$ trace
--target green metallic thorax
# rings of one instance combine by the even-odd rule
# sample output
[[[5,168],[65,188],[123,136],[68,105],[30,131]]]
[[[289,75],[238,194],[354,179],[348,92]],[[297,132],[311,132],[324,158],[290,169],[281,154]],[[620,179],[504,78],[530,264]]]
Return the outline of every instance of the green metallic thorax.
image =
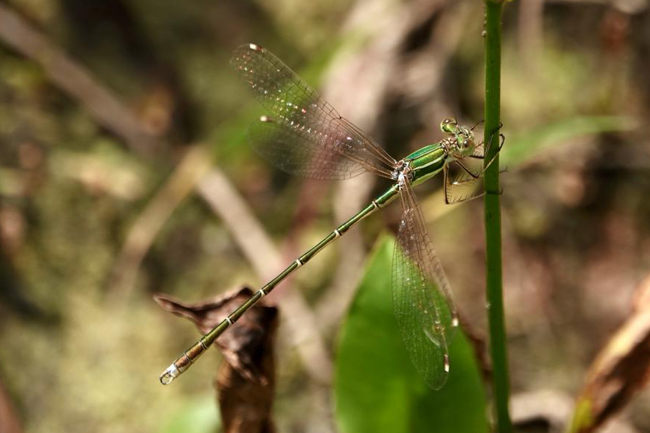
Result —
[[[448,154],[440,142],[424,147],[408,155],[404,160],[409,162],[412,170],[413,178],[411,182],[414,186],[429,179],[439,173],[447,162]]]

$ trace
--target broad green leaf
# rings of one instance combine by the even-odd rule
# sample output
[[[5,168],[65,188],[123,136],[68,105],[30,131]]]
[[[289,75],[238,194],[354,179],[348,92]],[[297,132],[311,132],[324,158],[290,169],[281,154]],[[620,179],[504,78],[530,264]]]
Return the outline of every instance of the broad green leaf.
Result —
[[[488,431],[486,416],[486,399],[478,368],[472,349],[462,332],[457,332],[450,344],[451,369],[448,382],[441,390],[435,391],[427,387],[412,365],[401,340],[392,309],[391,284],[391,272],[394,238],[385,235],[379,241],[373,254],[342,329],[338,346],[335,383],[336,417],[341,433],[414,433],[427,432],[446,433],[479,433]]]

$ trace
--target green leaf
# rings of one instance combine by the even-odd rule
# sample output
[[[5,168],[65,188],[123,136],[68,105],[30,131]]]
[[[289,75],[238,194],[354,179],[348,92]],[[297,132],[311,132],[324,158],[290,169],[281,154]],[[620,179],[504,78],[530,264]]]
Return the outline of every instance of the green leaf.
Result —
[[[391,272],[394,238],[386,235],[379,240],[342,329],[339,342],[335,382],[336,416],[340,431],[347,433],[417,433],[422,432],[479,433],[489,431],[485,414],[486,400],[477,364],[471,347],[463,333],[458,331],[450,343],[451,370],[447,384],[438,392],[428,388],[411,363],[398,331],[392,308],[391,285]]]

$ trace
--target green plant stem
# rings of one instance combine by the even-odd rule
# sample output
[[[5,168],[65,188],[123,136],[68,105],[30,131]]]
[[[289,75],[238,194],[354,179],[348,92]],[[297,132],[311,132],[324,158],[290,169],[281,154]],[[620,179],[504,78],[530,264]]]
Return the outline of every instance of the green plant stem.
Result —
[[[496,158],[485,173],[485,197],[484,202],[486,238],[486,283],[491,357],[493,370],[493,391],[496,431],[500,433],[512,433],[512,426],[509,414],[509,381],[502,287],[502,258],[501,235],[500,192],[498,151],[500,120],[500,72],[501,50],[501,16],[503,4],[499,1],[486,0],[485,33],[486,72],[485,77],[485,128],[484,143],[491,143],[485,162],[486,166],[494,158]]]

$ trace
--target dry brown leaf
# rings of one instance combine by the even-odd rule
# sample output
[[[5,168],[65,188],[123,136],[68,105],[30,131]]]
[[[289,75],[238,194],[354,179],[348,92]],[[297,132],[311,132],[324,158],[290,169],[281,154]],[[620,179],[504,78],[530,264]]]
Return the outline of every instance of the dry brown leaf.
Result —
[[[609,418],[620,410],[647,384],[650,377],[650,275],[641,284],[636,293],[632,314],[611,339],[592,364],[575,410],[570,431],[584,433],[593,431],[604,423]]]
[[[275,431],[271,413],[274,394],[275,378],[274,355],[274,339],[278,322],[278,311],[276,307],[265,305],[264,301],[260,301],[244,315],[215,342],[227,361],[219,366],[216,381],[221,416],[225,433],[270,433]],[[206,333],[225,318],[230,313],[254,294],[251,289],[245,287],[240,290],[199,303],[183,303],[165,295],[157,295],[153,298],[165,310],[193,321],[202,333]]]

